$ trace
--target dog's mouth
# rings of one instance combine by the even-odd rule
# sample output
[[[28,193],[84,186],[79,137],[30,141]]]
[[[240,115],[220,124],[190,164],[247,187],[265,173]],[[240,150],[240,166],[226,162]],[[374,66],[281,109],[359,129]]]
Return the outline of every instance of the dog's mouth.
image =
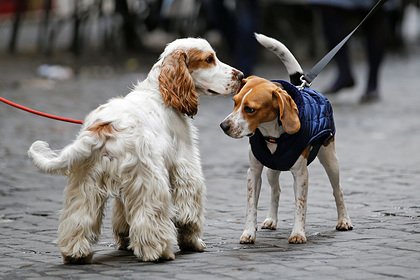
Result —
[[[207,92],[213,95],[222,95],[220,93],[216,91],[211,89],[207,89]]]
[[[234,135],[230,134],[227,132],[225,132],[225,134],[232,138],[236,139],[240,139],[244,137],[243,135]],[[246,135],[244,136],[246,137],[251,137],[255,134],[254,133],[250,133]]]

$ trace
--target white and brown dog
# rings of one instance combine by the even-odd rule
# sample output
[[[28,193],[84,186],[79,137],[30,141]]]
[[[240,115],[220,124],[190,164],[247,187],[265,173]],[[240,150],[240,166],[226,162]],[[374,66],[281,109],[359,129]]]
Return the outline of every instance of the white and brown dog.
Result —
[[[273,82],[254,76],[244,79],[242,89],[233,97],[234,103],[233,112],[221,123],[221,127],[228,136],[235,138],[241,138],[245,136],[250,136],[250,166],[247,177],[248,199],[245,229],[240,239],[240,243],[254,243],[256,238],[257,222],[257,208],[261,185],[261,175],[264,166],[268,167],[267,177],[271,190],[271,203],[268,215],[262,225],[263,229],[277,229],[277,216],[280,190],[279,179],[280,171],[291,170],[294,179],[295,207],[294,227],[288,241],[292,243],[303,243],[307,241],[305,233],[305,222],[307,205],[308,183],[308,173],[307,166],[316,156],[325,169],[333,189],[333,194],[335,198],[338,216],[337,230],[347,231],[353,228],[351,221],[347,213],[339,180],[339,167],[335,149],[334,135],[335,131],[331,105],[325,97],[309,88],[299,89],[287,82],[283,81]],[[255,34],[259,43],[276,54],[285,65],[292,82],[296,84],[303,72],[301,67],[289,50],[281,43],[274,39],[260,34]]]
[[[181,250],[204,251],[205,245],[201,238],[204,220],[203,205],[205,187],[197,144],[197,131],[190,118],[197,113],[199,94],[230,94],[238,91],[243,76],[241,72],[219,61],[209,43],[203,39],[187,38],[176,40],[168,45],[144,81],[140,82],[127,96],[113,99],[93,111],[87,116],[76,140],[59,152],[51,150],[47,142],[35,141],[27,152],[35,165],[44,172],[68,175],[68,184],[65,190],[65,200],[58,227],[58,245],[65,263],[87,263],[92,259],[92,245],[99,237],[105,202],[109,196],[115,197],[112,222],[115,240],[119,248],[132,250],[141,261],[154,261],[160,259],[175,259],[174,248],[177,242]]]

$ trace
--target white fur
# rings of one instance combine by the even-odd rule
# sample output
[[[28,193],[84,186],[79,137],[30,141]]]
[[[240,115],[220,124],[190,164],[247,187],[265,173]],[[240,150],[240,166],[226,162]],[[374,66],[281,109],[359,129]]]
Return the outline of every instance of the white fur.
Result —
[[[255,37],[260,44],[271,51],[278,56],[283,63],[289,75],[292,75],[296,73],[304,73],[300,65],[296,59],[287,47],[276,39],[260,34],[255,33]]]
[[[201,238],[204,220],[203,207],[205,187],[197,144],[198,133],[190,118],[171,107],[164,104],[159,88],[158,78],[164,59],[176,50],[187,50],[192,48],[214,52],[206,40],[188,38],[177,40],[169,44],[144,81],[139,83],[127,96],[113,99],[93,111],[87,116],[76,140],[59,152],[53,152],[46,142],[38,141],[34,142],[27,153],[37,167],[45,172],[68,175],[68,184],[65,190],[65,201],[58,228],[58,245],[65,263],[82,263],[89,262],[92,256],[91,246],[99,237],[105,201],[110,196],[115,197],[112,222],[115,240],[120,249],[131,249],[140,260],[149,261],[160,259],[174,259],[173,248],[177,243],[182,250],[204,251],[205,245]],[[240,84],[240,72],[216,59],[215,65],[204,69],[196,69],[191,76],[198,92],[207,93],[209,89],[220,94],[228,94],[237,90]],[[95,134],[91,128],[103,125],[106,130]]]

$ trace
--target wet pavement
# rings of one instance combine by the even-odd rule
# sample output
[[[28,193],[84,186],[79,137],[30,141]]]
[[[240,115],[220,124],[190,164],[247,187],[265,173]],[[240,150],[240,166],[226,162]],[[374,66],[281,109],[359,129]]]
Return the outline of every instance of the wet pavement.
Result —
[[[206,217],[204,237],[207,247],[205,253],[177,254],[175,261],[160,263],[140,263],[132,254],[114,249],[108,207],[100,240],[94,247],[94,264],[81,266],[64,266],[55,243],[58,215],[62,202],[62,193],[67,180],[63,177],[40,174],[25,155],[32,142],[39,139],[46,140],[54,148],[59,149],[70,143],[78,132],[79,126],[40,118],[0,103],[0,279],[7,279],[218,279],[420,279],[420,245],[420,97],[420,53],[413,52],[405,57],[389,57],[383,68],[380,103],[360,106],[357,101],[363,88],[362,83],[354,89],[345,91],[331,98],[335,112],[337,131],[337,149],[341,166],[341,178],[348,210],[354,225],[354,230],[349,232],[335,232],[336,212],[331,188],[323,170],[317,161],[310,166],[310,187],[306,229],[308,241],[305,245],[290,245],[287,240],[292,228],[294,208],[291,174],[285,172],[280,176],[282,189],[280,201],[278,230],[272,231],[259,229],[255,245],[238,244],[244,223],[246,199],[247,139],[235,140],[225,136],[219,127],[219,122],[231,111],[232,103],[229,97],[202,97],[200,109],[195,122],[200,131],[200,146],[207,187]],[[39,110],[74,118],[82,118],[91,110],[111,97],[127,94],[133,83],[142,78],[151,65],[146,63],[136,73],[108,72],[94,75],[87,70],[74,79],[56,82],[39,81],[34,74],[39,61],[2,56],[0,62],[0,95]],[[267,78],[286,78],[280,62],[260,64],[256,73]],[[260,202],[258,222],[262,223],[268,210],[269,187],[264,180]],[[324,88],[333,75],[330,68],[315,81],[314,88]],[[367,67],[361,62],[356,68],[358,81],[362,81]]]

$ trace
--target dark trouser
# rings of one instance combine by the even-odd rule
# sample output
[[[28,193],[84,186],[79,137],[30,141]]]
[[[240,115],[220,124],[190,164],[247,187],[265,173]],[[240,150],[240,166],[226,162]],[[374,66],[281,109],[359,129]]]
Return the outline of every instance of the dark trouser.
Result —
[[[204,5],[206,13],[210,21],[218,30],[220,30],[228,46],[229,50],[233,55],[234,60],[233,64],[247,76],[252,73],[256,62],[257,52],[257,43],[253,34],[258,30],[260,14],[258,0],[236,0],[236,8],[234,12],[227,9],[223,0],[205,0]]]
[[[385,18],[387,13],[383,10],[379,10],[367,20],[361,28],[361,31],[364,32],[365,40],[365,46],[369,68],[368,78],[366,90],[366,93],[377,90],[380,66],[385,54],[387,27]],[[323,26],[328,46],[330,49],[337,45],[352,29],[349,25],[350,18],[358,19],[355,21],[350,21],[356,24],[366,15],[367,11],[363,10],[349,10],[333,7],[322,6],[321,9]],[[353,76],[351,68],[351,61],[347,44],[337,54],[335,59],[338,69],[338,75],[336,83],[345,83],[346,81],[353,80]]]

